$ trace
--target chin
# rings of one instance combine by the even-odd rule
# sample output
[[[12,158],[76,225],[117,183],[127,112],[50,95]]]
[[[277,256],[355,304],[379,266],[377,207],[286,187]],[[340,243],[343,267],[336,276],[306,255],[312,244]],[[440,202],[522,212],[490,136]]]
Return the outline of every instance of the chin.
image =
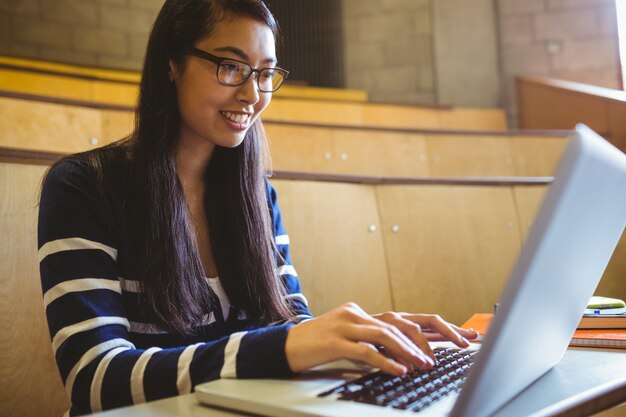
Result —
[[[244,136],[236,138],[232,140],[227,142],[221,143],[217,146],[221,146],[221,147],[233,149],[238,147],[243,144],[245,138],[245,134]]]

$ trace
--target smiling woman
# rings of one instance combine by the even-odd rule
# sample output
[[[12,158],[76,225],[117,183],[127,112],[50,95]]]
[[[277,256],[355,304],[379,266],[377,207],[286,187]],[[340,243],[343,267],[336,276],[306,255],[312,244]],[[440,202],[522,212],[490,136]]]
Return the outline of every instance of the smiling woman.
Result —
[[[230,18],[226,21],[217,25],[210,36],[202,39],[194,47],[186,49],[193,51],[193,56],[185,61],[183,67],[170,61],[170,76],[176,85],[179,107],[182,123],[179,141],[181,147],[190,146],[197,150],[200,143],[224,146],[230,148],[237,146],[242,142],[247,131],[271,101],[271,94],[276,88],[261,90],[261,82],[266,83],[268,77],[259,78],[261,72],[273,71],[264,67],[275,65],[276,59],[274,35],[272,31],[266,24],[250,18]],[[210,157],[212,146],[208,146],[209,153],[206,157]],[[211,57],[209,61],[198,57],[204,58]],[[251,76],[256,80],[248,81]],[[220,53],[219,57],[211,53]]]
[[[401,313],[368,314],[351,302],[313,319],[290,258],[289,239],[283,227],[276,193],[264,173],[265,138],[259,117],[288,73],[277,66],[275,46],[279,27],[262,0],[167,0],[158,16],[148,43],[133,134],[113,145],[61,159],[46,175],[41,195],[39,217],[39,261],[46,314],[58,367],[72,404],[71,415],[81,414],[190,392],[196,384],[218,378],[286,376],[340,358],[361,360],[388,373],[401,374],[412,368],[433,366],[433,355],[426,338],[443,336],[464,347],[476,334],[451,325],[436,316]],[[389,356],[383,356],[375,347],[384,347]]]

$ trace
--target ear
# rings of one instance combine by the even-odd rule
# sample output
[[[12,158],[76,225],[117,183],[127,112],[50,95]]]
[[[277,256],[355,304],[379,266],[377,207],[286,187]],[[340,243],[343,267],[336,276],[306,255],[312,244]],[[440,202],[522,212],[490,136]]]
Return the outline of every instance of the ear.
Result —
[[[170,80],[170,81],[174,82],[178,77],[178,69],[175,63],[170,59],[168,62],[168,76]]]

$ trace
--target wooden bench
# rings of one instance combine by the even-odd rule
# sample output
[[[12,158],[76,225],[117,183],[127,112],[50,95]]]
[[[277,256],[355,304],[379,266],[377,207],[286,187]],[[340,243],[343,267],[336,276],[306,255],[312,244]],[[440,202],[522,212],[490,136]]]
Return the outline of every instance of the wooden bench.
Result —
[[[575,82],[537,77],[518,77],[516,81],[517,85],[520,127],[531,129],[572,129],[576,123],[585,123],[623,151],[626,151],[626,92],[619,90],[606,88]]]
[[[491,310],[499,295],[523,243],[526,233],[549,182],[546,178],[498,179],[455,178],[451,179],[362,177],[285,172],[276,172],[272,182],[277,189],[286,227],[291,239],[292,258],[313,312],[319,314],[348,300],[356,301],[371,313],[388,310],[413,311],[437,313],[456,323],[461,323],[474,312]],[[41,178],[50,162],[61,155],[0,149],[0,228],[7,237],[0,245],[3,260],[0,272],[0,313],[3,317],[0,362],[11,365],[0,378],[0,415],[26,415],[59,416],[68,406],[54,363],[44,315],[38,270],[36,234],[37,199]],[[623,238],[597,290],[598,294],[626,298],[626,242]]]
[[[509,131],[459,131],[380,128],[349,128],[341,126],[321,126],[299,123],[264,122],[270,146],[274,167],[279,170],[289,170],[358,175],[447,177],[452,176],[552,176],[566,143],[566,131],[543,132]]]
[[[413,129],[457,129],[474,130],[495,129],[502,130],[507,128],[506,117],[502,109],[463,108],[445,107],[432,107],[375,103],[354,103],[330,101],[295,99],[283,99],[277,98],[271,102],[264,114],[264,119],[270,121],[298,122],[324,125],[330,124],[346,126],[381,127],[391,127]]]
[[[287,84],[278,91],[266,112],[266,120],[359,126],[447,129],[507,129],[506,117],[503,109],[461,108],[445,106],[426,106],[368,103],[366,93],[356,90],[310,87]],[[139,74],[134,72],[106,70],[0,56],[0,90],[6,94],[39,96],[47,99],[73,101],[77,104],[100,106],[104,103],[110,106],[131,108],[136,105],[138,89]]]
[[[303,173],[276,172],[272,182],[278,190],[287,228],[292,238],[294,262],[301,275],[315,312],[320,313],[348,299],[354,299],[374,311],[392,308],[433,311],[445,315],[454,321],[462,321],[472,312],[489,310],[512,266],[549,181],[545,178],[470,179],[394,178],[320,175]],[[34,234],[36,199],[40,177],[46,168],[32,162],[39,157],[43,163],[59,155],[22,152],[18,155],[0,150],[3,155],[3,219],[7,228],[28,228],[23,235],[32,240],[29,254],[22,257],[22,262],[33,263],[36,256]],[[626,297],[622,276],[626,271],[625,257],[616,255],[626,251],[625,245],[621,243],[607,271],[608,278],[603,281],[598,292],[619,297]],[[478,296],[462,303],[447,304],[432,294],[446,293],[457,285],[468,286],[466,290]],[[376,276],[380,286],[358,285],[367,274]],[[14,248],[13,242],[8,239],[3,247],[9,255]],[[31,217],[28,221],[13,222],[16,216]],[[342,286],[331,291],[333,283]],[[8,255],[4,259],[15,259]]]
[[[351,127],[331,124],[326,125],[265,120],[264,124],[269,140],[275,169],[325,173],[390,176],[551,176],[565,144],[565,132],[424,130],[374,127]],[[110,106],[92,107],[63,104],[5,96],[0,98],[0,146],[23,149],[72,153],[97,147],[128,135],[133,128],[134,116],[130,108],[116,109]]]
[[[70,407],[54,360],[50,336],[45,316],[40,282],[36,232],[38,196],[41,178],[47,169],[46,165],[0,162],[0,229],[5,237],[0,244],[0,324],[0,360],[1,365],[0,386],[0,416],[26,416],[59,417]]]

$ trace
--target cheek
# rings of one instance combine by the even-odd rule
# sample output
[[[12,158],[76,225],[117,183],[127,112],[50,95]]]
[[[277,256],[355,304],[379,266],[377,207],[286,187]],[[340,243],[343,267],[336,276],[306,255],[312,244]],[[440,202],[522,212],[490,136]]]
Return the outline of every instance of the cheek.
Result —
[[[259,114],[265,110],[267,108],[271,101],[272,96],[269,94],[261,93],[259,100],[255,105],[255,110],[257,114]]]
[[[194,88],[185,88],[180,90],[178,97],[179,110],[183,119],[188,118],[209,118],[219,111],[219,110],[227,100],[227,98],[220,95],[218,90],[209,91],[209,89],[201,87],[196,87]]]

